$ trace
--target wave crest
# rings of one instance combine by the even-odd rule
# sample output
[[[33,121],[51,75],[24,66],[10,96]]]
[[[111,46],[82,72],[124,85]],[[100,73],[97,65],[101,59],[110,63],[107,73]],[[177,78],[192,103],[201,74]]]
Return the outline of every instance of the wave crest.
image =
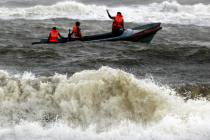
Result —
[[[101,126],[108,124],[113,124],[121,122],[123,120],[127,120],[144,123],[145,122],[156,121],[162,119],[164,116],[170,109],[170,105],[169,101],[173,99],[170,95],[173,91],[158,86],[149,80],[138,80],[132,75],[123,71],[112,69],[107,67],[103,67],[97,71],[93,70],[84,71],[74,74],[69,80],[66,75],[61,75],[57,74],[53,77],[49,78],[45,77],[36,78],[29,76],[32,74],[26,74],[22,77],[16,77],[8,78],[6,73],[1,73],[0,97],[1,111],[8,110],[8,113],[3,113],[6,119],[10,117],[9,112],[12,110],[17,117],[17,122],[22,119],[26,119],[40,121],[51,121],[58,116],[63,120],[68,120],[68,122],[77,125],[88,125],[95,123]]]
[[[0,18],[7,19],[15,18],[38,19],[61,18],[77,19],[84,20],[109,20],[108,15],[107,17],[106,9],[110,10],[111,15],[116,14],[119,10],[123,14],[126,22],[136,22],[140,23],[157,22],[167,23],[180,24],[189,24],[202,25],[209,26],[210,10],[210,5],[199,4],[191,5],[182,5],[175,1],[170,2],[166,1],[159,3],[152,3],[148,5],[129,6],[117,7],[109,8],[105,6],[101,6],[92,4],[93,5],[87,5],[73,1],[68,1],[64,2],[60,2],[55,4],[51,6],[37,6],[29,8],[0,8]]]
[[[176,1],[168,2],[170,1],[165,1],[161,3],[154,3],[150,5],[153,6],[154,6],[158,8],[158,7],[164,11],[173,12],[179,12],[186,13],[190,14],[195,15],[202,13],[205,15],[209,15],[210,9],[210,3],[209,5],[205,5],[201,3],[193,5],[182,5],[180,4]]]

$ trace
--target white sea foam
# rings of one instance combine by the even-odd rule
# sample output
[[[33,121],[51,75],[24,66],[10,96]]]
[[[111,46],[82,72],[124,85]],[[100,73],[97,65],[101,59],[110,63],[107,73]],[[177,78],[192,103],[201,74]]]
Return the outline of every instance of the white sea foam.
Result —
[[[0,139],[78,139],[167,139],[202,139],[206,140],[210,138],[210,102],[205,100],[189,100],[186,102],[180,97],[175,96],[176,92],[168,87],[158,85],[153,81],[149,79],[138,79],[133,75],[120,70],[113,69],[108,67],[103,67],[98,70],[89,70],[76,73],[68,79],[66,75],[55,74],[53,77],[36,77],[30,73],[26,73],[22,76],[10,77],[8,73],[0,70]]]
[[[110,10],[111,15],[115,15],[117,11],[121,11],[123,14],[126,22],[135,22],[139,23],[146,22],[144,23],[153,22],[157,22],[177,24],[189,24],[202,25],[209,26],[210,20],[209,22],[210,14],[210,5],[199,4],[191,5],[182,5],[175,1],[169,2],[170,1],[165,1],[161,3],[152,3],[148,5],[131,6],[125,7],[120,7],[110,8],[106,6],[96,5],[87,5],[73,1],[67,1],[65,2],[59,2],[51,6],[37,6],[29,8],[0,8],[0,18],[7,19],[16,18],[37,19],[60,18],[64,17],[72,19],[91,20],[109,20],[108,15],[107,17],[106,9]]]
[[[205,47],[210,48],[210,42],[198,41],[172,41],[173,43],[177,43],[183,45],[189,45],[189,44],[195,47],[196,46],[201,47]]]

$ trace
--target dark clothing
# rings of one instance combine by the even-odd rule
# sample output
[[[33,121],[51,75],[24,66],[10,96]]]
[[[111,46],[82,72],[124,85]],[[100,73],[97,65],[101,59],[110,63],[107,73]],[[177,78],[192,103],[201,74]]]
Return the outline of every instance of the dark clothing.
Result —
[[[70,33],[70,30],[68,36],[68,41],[72,41],[72,37],[71,37],[74,32]]]
[[[113,36],[119,36],[123,34],[123,30],[116,30],[112,29],[112,32]]]

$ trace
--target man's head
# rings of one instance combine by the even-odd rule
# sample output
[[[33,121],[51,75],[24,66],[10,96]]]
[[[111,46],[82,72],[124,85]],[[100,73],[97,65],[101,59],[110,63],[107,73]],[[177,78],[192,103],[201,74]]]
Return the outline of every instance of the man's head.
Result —
[[[53,27],[53,30],[56,30],[56,27]]]
[[[121,15],[121,12],[118,12],[116,13]]]
[[[77,21],[75,24],[77,25],[75,26],[80,26],[80,22]]]

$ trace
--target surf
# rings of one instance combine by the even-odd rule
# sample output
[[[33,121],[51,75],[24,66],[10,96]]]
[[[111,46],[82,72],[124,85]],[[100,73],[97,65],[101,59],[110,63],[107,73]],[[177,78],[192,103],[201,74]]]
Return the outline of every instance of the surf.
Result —
[[[192,139],[190,138],[206,139],[210,138],[209,131],[210,102],[204,98],[196,100],[190,99],[186,100],[177,94],[175,90],[165,85],[158,84],[154,80],[146,78],[144,79],[138,79],[132,74],[121,70],[108,67],[102,67],[97,70],[86,70],[76,73],[69,77],[67,75],[57,74],[51,77],[37,77],[31,73],[25,73],[22,75],[9,76],[11,75],[5,71],[0,71],[0,110],[1,114],[0,131],[3,137],[20,139],[29,137],[33,139],[43,137],[57,139],[58,137],[63,139],[68,138],[80,138],[78,139],[89,138],[100,139],[109,138],[124,139],[128,138],[136,139],[148,137],[152,139],[153,137],[161,139],[169,138],[172,139]],[[32,128],[36,128],[36,132],[32,131]]]
[[[59,2],[50,6],[37,5],[33,7],[25,8],[0,8],[1,12],[0,13],[0,18],[5,19],[15,19],[20,18],[36,20],[37,19],[39,20],[55,18],[63,18],[85,20],[109,20],[106,13],[106,9],[110,9],[111,13],[115,13],[121,11],[125,19],[126,17],[126,22],[143,23],[154,22],[158,22],[174,24],[192,24],[202,26],[209,26],[209,20],[210,15],[209,13],[210,9],[210,5],[201,4],[189,5],[182,5],[175,1],[170,2],[166,1],[159,3],[153,3],[146,5],[136,5],[126,6],[114,7],[110,8],[105,5],[97,5],[93,4],[89,5],[85,5],[85,4],[73,1],[68,1],[64,2]]]

